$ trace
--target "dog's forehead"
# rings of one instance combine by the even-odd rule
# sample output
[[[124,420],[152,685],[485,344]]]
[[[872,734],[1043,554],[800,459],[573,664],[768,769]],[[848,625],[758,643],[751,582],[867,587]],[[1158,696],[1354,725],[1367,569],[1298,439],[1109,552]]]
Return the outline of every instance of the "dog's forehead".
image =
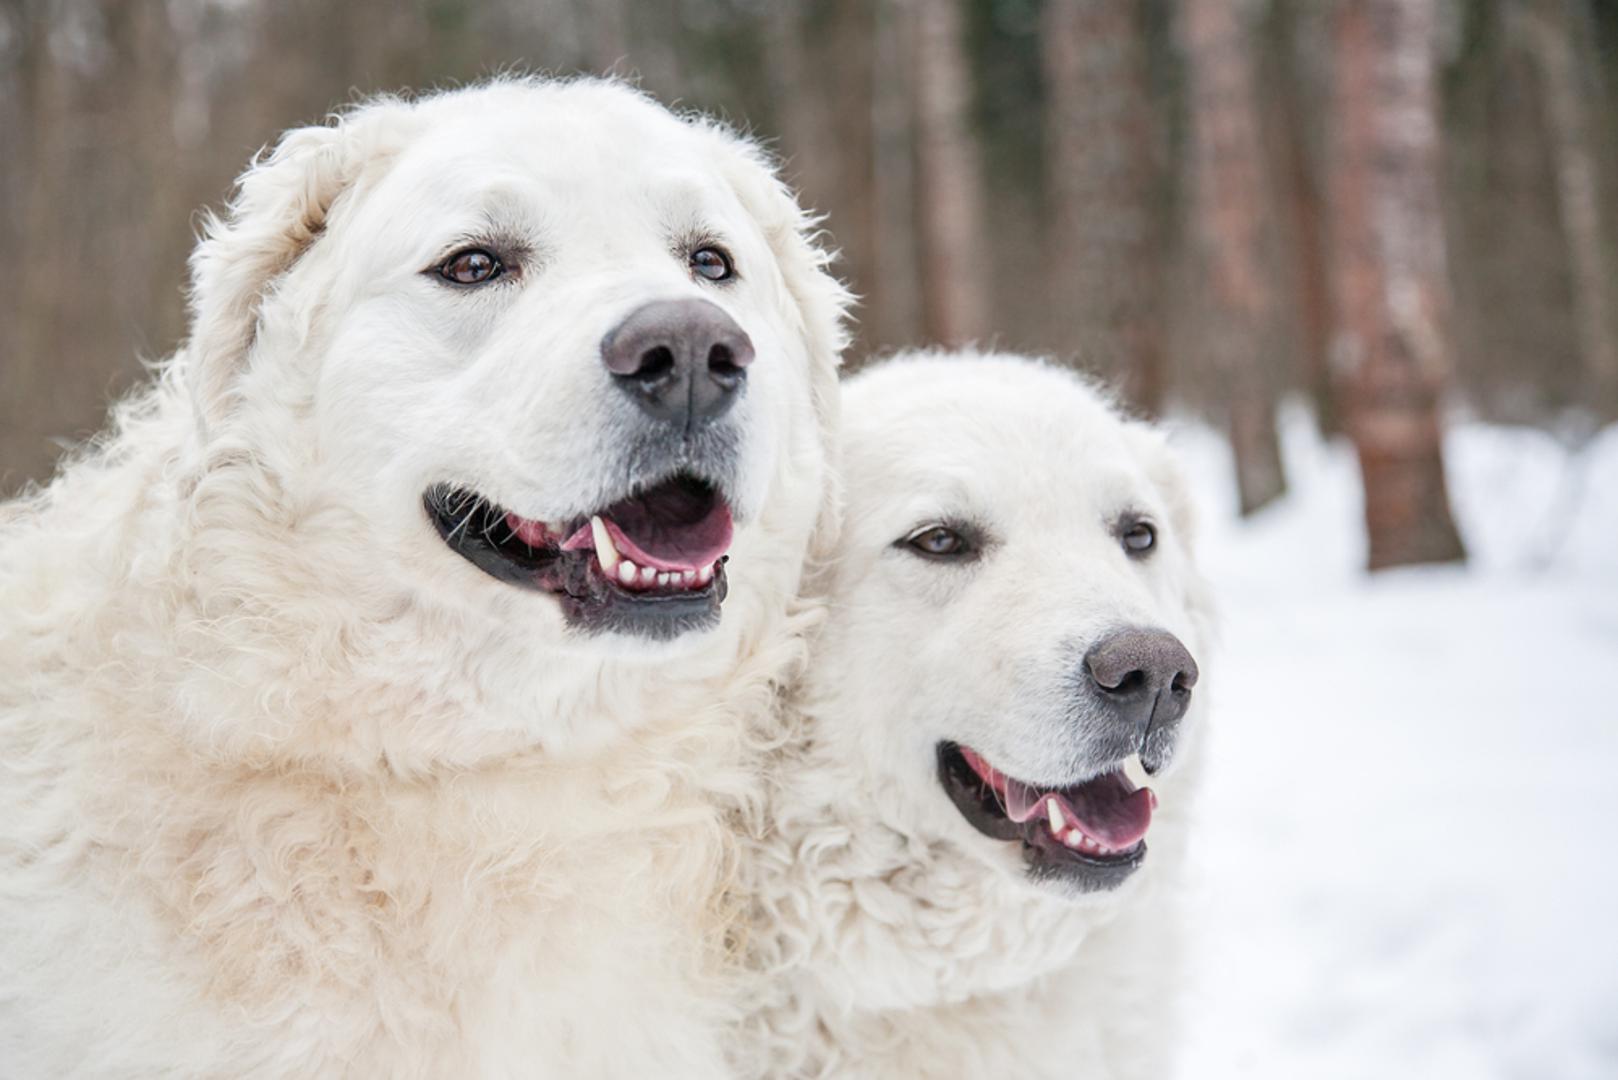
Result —
[[[435,100],[423,110],[418,128],[391,167],[385,183],[411,203],[448,213],[477,211],[491,205],[513,208],[527,206],[564,221],[582,209],[616,207],[619,220],[638,205],[666,219],[733,214],[740,206],[716,159],[721,148],[714,134],[677,117],[623,87],[607,84],[574,86],[497,87]]]
[[[900,503],[988,515],[997,521],[1058,521],[1067,512],[1088,516],[1113,513],[1131,504],[1156,502],[1145,467],[1126,435],[1125,424],[1099,396],[1067,375],[1018,365],[926,361],[891,365],[891,369],[853,380],[845,405],[845,462],[851,503],[873,509],[878,501],[899,499]]]
[[[635,144],[597,137],[570,142],[566,136],[502,124],[426,131],[401,157],[394,170],[399,182],[430,198],[458,201],[485,196],[500,198],[543,197],[554,199],[577,197],[599,203],[616,191],[634,191],[667,203],[698,206],[723,201],[729,190],[718,171],[692,146],[659,148],[655,136]]]

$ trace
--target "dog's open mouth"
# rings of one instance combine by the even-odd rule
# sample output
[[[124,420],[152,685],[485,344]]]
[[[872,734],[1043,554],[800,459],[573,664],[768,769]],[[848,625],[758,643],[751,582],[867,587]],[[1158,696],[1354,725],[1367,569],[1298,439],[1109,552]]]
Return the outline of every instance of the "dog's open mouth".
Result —
[[[1086,892],[1115,888],[1143,862],[1147,848],[1144,841],[1157,800],[1150,788],[1137,788],[1120,766],[1081,783],[1061,788],[1033,786],[1005,775],[969,747],[943,742],[938,749],[939,775],[945,791],[968,822],[985,835],[998,840],[1020,842],[1031,873],[1035,878],[1060,880]]]
[[[518,586],[556,594],[570,623],[590,631],[620,631],[663,640],[716,625],[726,590],[724,565],[734,532],[729,504],[711,483],[689,474],[678,474],[589,514],[554,522],[523,517],[472,491],[448,485],[435,485],[423,496],[427,512],[447,546],[491,576]]]

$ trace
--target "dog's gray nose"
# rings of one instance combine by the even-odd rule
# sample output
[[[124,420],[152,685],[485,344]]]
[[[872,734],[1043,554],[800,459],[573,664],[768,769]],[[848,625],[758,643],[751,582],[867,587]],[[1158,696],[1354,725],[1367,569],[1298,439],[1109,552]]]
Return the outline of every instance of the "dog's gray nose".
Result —
[[[742,389],[755,352],[749,337],[732,318],[712,302],[699,299],[652,301],[637,309],[603,338],[601,358],[614,380],[648,415],[684,430],[714,420],[730,409]]]
[[[1174,727],[1187,710],[1199,673],[1194,659],[1178,638],[1162,629],[1128,628],[1113,632],[1091,648],[1083,660],[1095,693],[1115,720],[1130,729],[1141,748],[1143,765],[1151,772],[1166,758]]]

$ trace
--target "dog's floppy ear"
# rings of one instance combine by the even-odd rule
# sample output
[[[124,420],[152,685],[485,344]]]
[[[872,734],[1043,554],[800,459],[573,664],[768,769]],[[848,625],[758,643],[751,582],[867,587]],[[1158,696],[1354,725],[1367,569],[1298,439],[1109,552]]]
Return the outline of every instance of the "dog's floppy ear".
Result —
[[[780,267],[791,310],[802,320],[799,328],[808,346],[814,404],[831,468],[828,477],[828,495],[811,549],[814,555],[834,541],[840,525],[839,469],[836,459],[840,427],[840,391],[838,378],[842,355],[849,342],[848,311],[855,300],[850,290],[829,271],[836,254],[824,246],[819,217],[803,208],[780,177],[768,156],[755,144],[714,123],[706,123],[710,136],[724,145],[719,157],[723,174],[750,216],[759,224]]]
[[[322,232],[335,202],[386,148],[379,144],[386,114],[404,112],[409,107],[396,101],[377,101],[321,125],[288,130],[268,153],[262,153],[237,180],[237,187],[223,214],[207,214],[201,228],[202,237],[191,256],[191,333],[182,356],[183,376],[203,427],[227,414],[235,378],[245,366],[254,342],[265,295]]]

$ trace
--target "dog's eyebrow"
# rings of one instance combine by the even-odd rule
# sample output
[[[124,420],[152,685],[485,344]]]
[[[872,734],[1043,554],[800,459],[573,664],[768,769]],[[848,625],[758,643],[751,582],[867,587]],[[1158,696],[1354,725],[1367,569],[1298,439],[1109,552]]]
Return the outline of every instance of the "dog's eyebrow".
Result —
[[[457,200],[458,205],[440,221],[455,236],[465,239],[481,239],[504,238],[522,241],[534,247],[543,231],[543,217],[524,196],[518,182],[513,182],[485,184],[476,192]]]
[[[692,249],[710,244],[727,244],[723,231],[703,223],[689,222],[670,231],[670,247],[677,254],[683,256]]]
[[[449,229],[434,241],[435,257],[447,255],[460,248],[473,245],[488,246],[507,258],[531,261],[541,255],[545,249],[541,224],[515,200],[498,198],[479,206],[467,207],[464,212],[451,217],[443,223]]]

